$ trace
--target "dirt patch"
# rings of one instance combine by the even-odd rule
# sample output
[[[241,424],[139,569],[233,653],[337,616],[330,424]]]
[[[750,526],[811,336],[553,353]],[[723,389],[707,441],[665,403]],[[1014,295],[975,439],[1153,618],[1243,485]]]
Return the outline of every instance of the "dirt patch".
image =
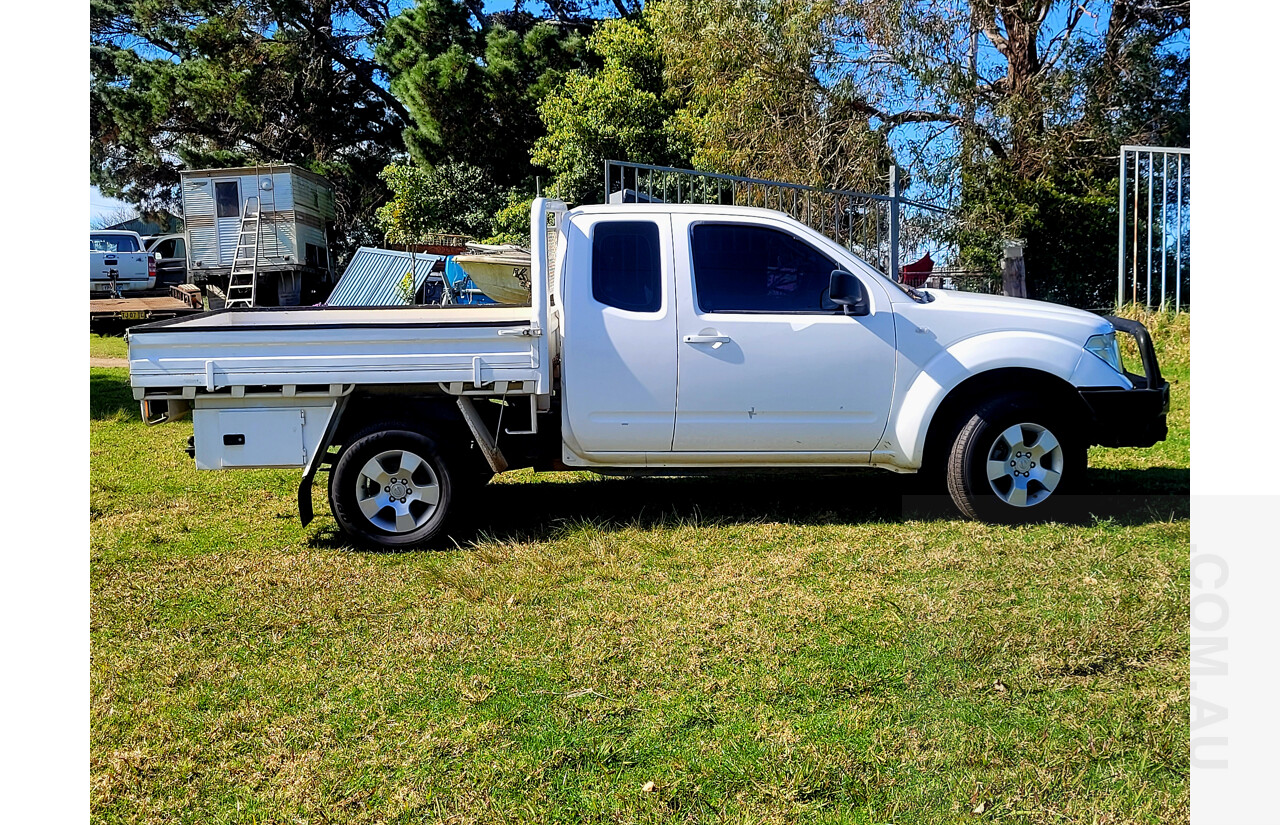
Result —
[[[128,368],[129,364],[128,360],[124,358],[108,357],[94,357],[90,356],[90,366],[104,368]]]

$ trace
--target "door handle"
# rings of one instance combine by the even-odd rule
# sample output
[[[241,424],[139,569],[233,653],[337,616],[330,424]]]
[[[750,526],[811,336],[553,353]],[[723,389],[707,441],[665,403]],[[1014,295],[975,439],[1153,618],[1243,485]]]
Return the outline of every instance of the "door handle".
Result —
[[[719,344],[728,343],[732,340],[729,336],[714,334],[694,334],[690,335],[686,335],[682,338],[685,343],[696,344]]]

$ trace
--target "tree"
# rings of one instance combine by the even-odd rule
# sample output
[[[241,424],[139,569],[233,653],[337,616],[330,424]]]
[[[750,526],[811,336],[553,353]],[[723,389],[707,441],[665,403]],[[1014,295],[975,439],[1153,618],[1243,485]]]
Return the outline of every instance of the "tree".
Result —
[[[693,159],[698,168],[838,188],[881,192],[891,157],[885,137],[870,130],[867,115],[830,82],[826,69],[838,54],[826,27],[840,7],[834,0],[746,0],[734,4],[707,0],[666,0],[647,8],[665,62],[667,83],[680,106],[675,125],[694,148]]]
[[[377,174],[403,145],[400,133],[410,119],[408,111],[385,86],[385,78],[367,48],[378,41],[391,9],[387,0],[91,0],[90,65],[90,179],[106,194],[133,202],[145,210],[178,207],[178,170],[275,162],[297,163],[329,177],[335,185],[339,225],[353,231],[352,242],[371,225],[373,209],[386,198]]]
[[[833,87],[899,149],[926,190],[961,213],[954,235],[964,263],[991,271],[995,267],[1001,238],[1025,237],[1029,293],[1035,297],[1092,307],[1105,306],[1116,254],[1115,207],[1118,147],[1125,143],[1186,145],[1189,138],[1189,53],[1184,39],[1190,23],[1188,2],[1153,3],[1148,0],[972,0],[950,3],[891,0],[840,3],[826,25],[836,44],[829,72]]]
[[[871,118],[881,133],[914,132],[912,161],[940,169],[936,180],[957,182],[957,166],[999,162],[1021,180],[1067,171],[1105,172],[1120,143],[1154,139],[1179,143],[1186,139],[1186,71],[1190,61],[1179,42],[1189,27],[1189,1],[1156,4],[1145,0],[973,0],[948,3],[893,0],[862,0],[838,4],[827,25],[836,45],[829,75],[851,104]]]
[[[394,197],[377,211],[378,224],[390,243],[417,243],[426,235],[435,233],[464,235],[483,238],[490,234],[494,214],[503,206],[504,201],[485,171],[478,167],[455,162],[445,162],[430,168],[409,164],[392,164],[381,173]]]
[[[610,159],[665,165],[688,165],[688,150],[675,132],[672,118],[677,108],[665,93],[662,60],[652,32],[644,20],[606,20],[590,37],[587,49],[602,64],[594,71],[579,70],[570,74],[561,88],[547,96],[538,110],[547,133],[535,143],[532,160],[554,174],[553,193],[574,203],[593,202],[598,197],[603,161]]]
[[[97,230],[107,229],[111,227],[140,217],[138,210],[128,206],[121,206],[107,212],[100,213],[90,220],[90,228]]]
[[[454,160],[480,167],[497,187],[532,186],[534,171],[529,158],[531,147],[544,130],[537,114],[540,101],[561,83],[567,72],[582,65],[584,41],[577,24],[554,25],[519,10],[498,14],[484,14],[480,3],[457,0],[421,0],[392,19],[376,54],[389,73],[391,90],[404,102],[409,115],[405,123],[404,140],[414,160],[425,167]],[[568,15],[566,4],[550,4]]]

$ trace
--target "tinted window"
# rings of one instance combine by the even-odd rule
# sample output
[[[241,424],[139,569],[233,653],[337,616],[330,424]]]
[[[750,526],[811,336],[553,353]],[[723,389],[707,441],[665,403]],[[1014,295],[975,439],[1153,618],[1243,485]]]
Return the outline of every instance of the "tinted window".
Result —
[[[238,182],[220,182],[215,184],[215,190],[217,217],[237,217],[240,213]]]
[[[133,236],[125,235],[91,234],[90,245],[91,251],[124,253],[140,251],[136,240]]]
[[[158,253],[167,259],[185,257],[185,251],[182,239],[168,239],[157,245],[154,251]]]
[[[658,225],[651,222],[607,222],[596,224],[593,231],[592,246],[592,289],[595,300],[607,305],[630,311],[651,312],[659,310],[661,305],[661,266]]]
[[[808,244],[784,232],[760,226],[701,224],[692,228],[694,276],[698,305],[703,312],[830,312],[838,309],[827,296],[831,272],[838,267],[834,262]]]

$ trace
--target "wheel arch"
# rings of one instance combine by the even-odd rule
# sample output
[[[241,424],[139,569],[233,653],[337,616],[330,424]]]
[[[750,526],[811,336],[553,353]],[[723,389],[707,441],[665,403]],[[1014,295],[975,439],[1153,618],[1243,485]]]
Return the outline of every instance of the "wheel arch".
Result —
[[[353,394],[333,439],[333,443],[345,445],[361,434],[381,426],[412,429],[440,439],[471,438],[453,397],[443,395],[431,396],[370,392],[358,392]]]
[[[1069,421],[1086,421],[1091,414],[1074,386],[1063,378],[1046,371],[1025,367],[998,367],[981,372],[962,381],[941,397],[929,418],[927,430],[917,446],[915,456],[921,467],[940,467],[944,463],[954,437],[978,407],[996,397],[1014,392],[1021,392],[1041,398],[1061,409]]]

